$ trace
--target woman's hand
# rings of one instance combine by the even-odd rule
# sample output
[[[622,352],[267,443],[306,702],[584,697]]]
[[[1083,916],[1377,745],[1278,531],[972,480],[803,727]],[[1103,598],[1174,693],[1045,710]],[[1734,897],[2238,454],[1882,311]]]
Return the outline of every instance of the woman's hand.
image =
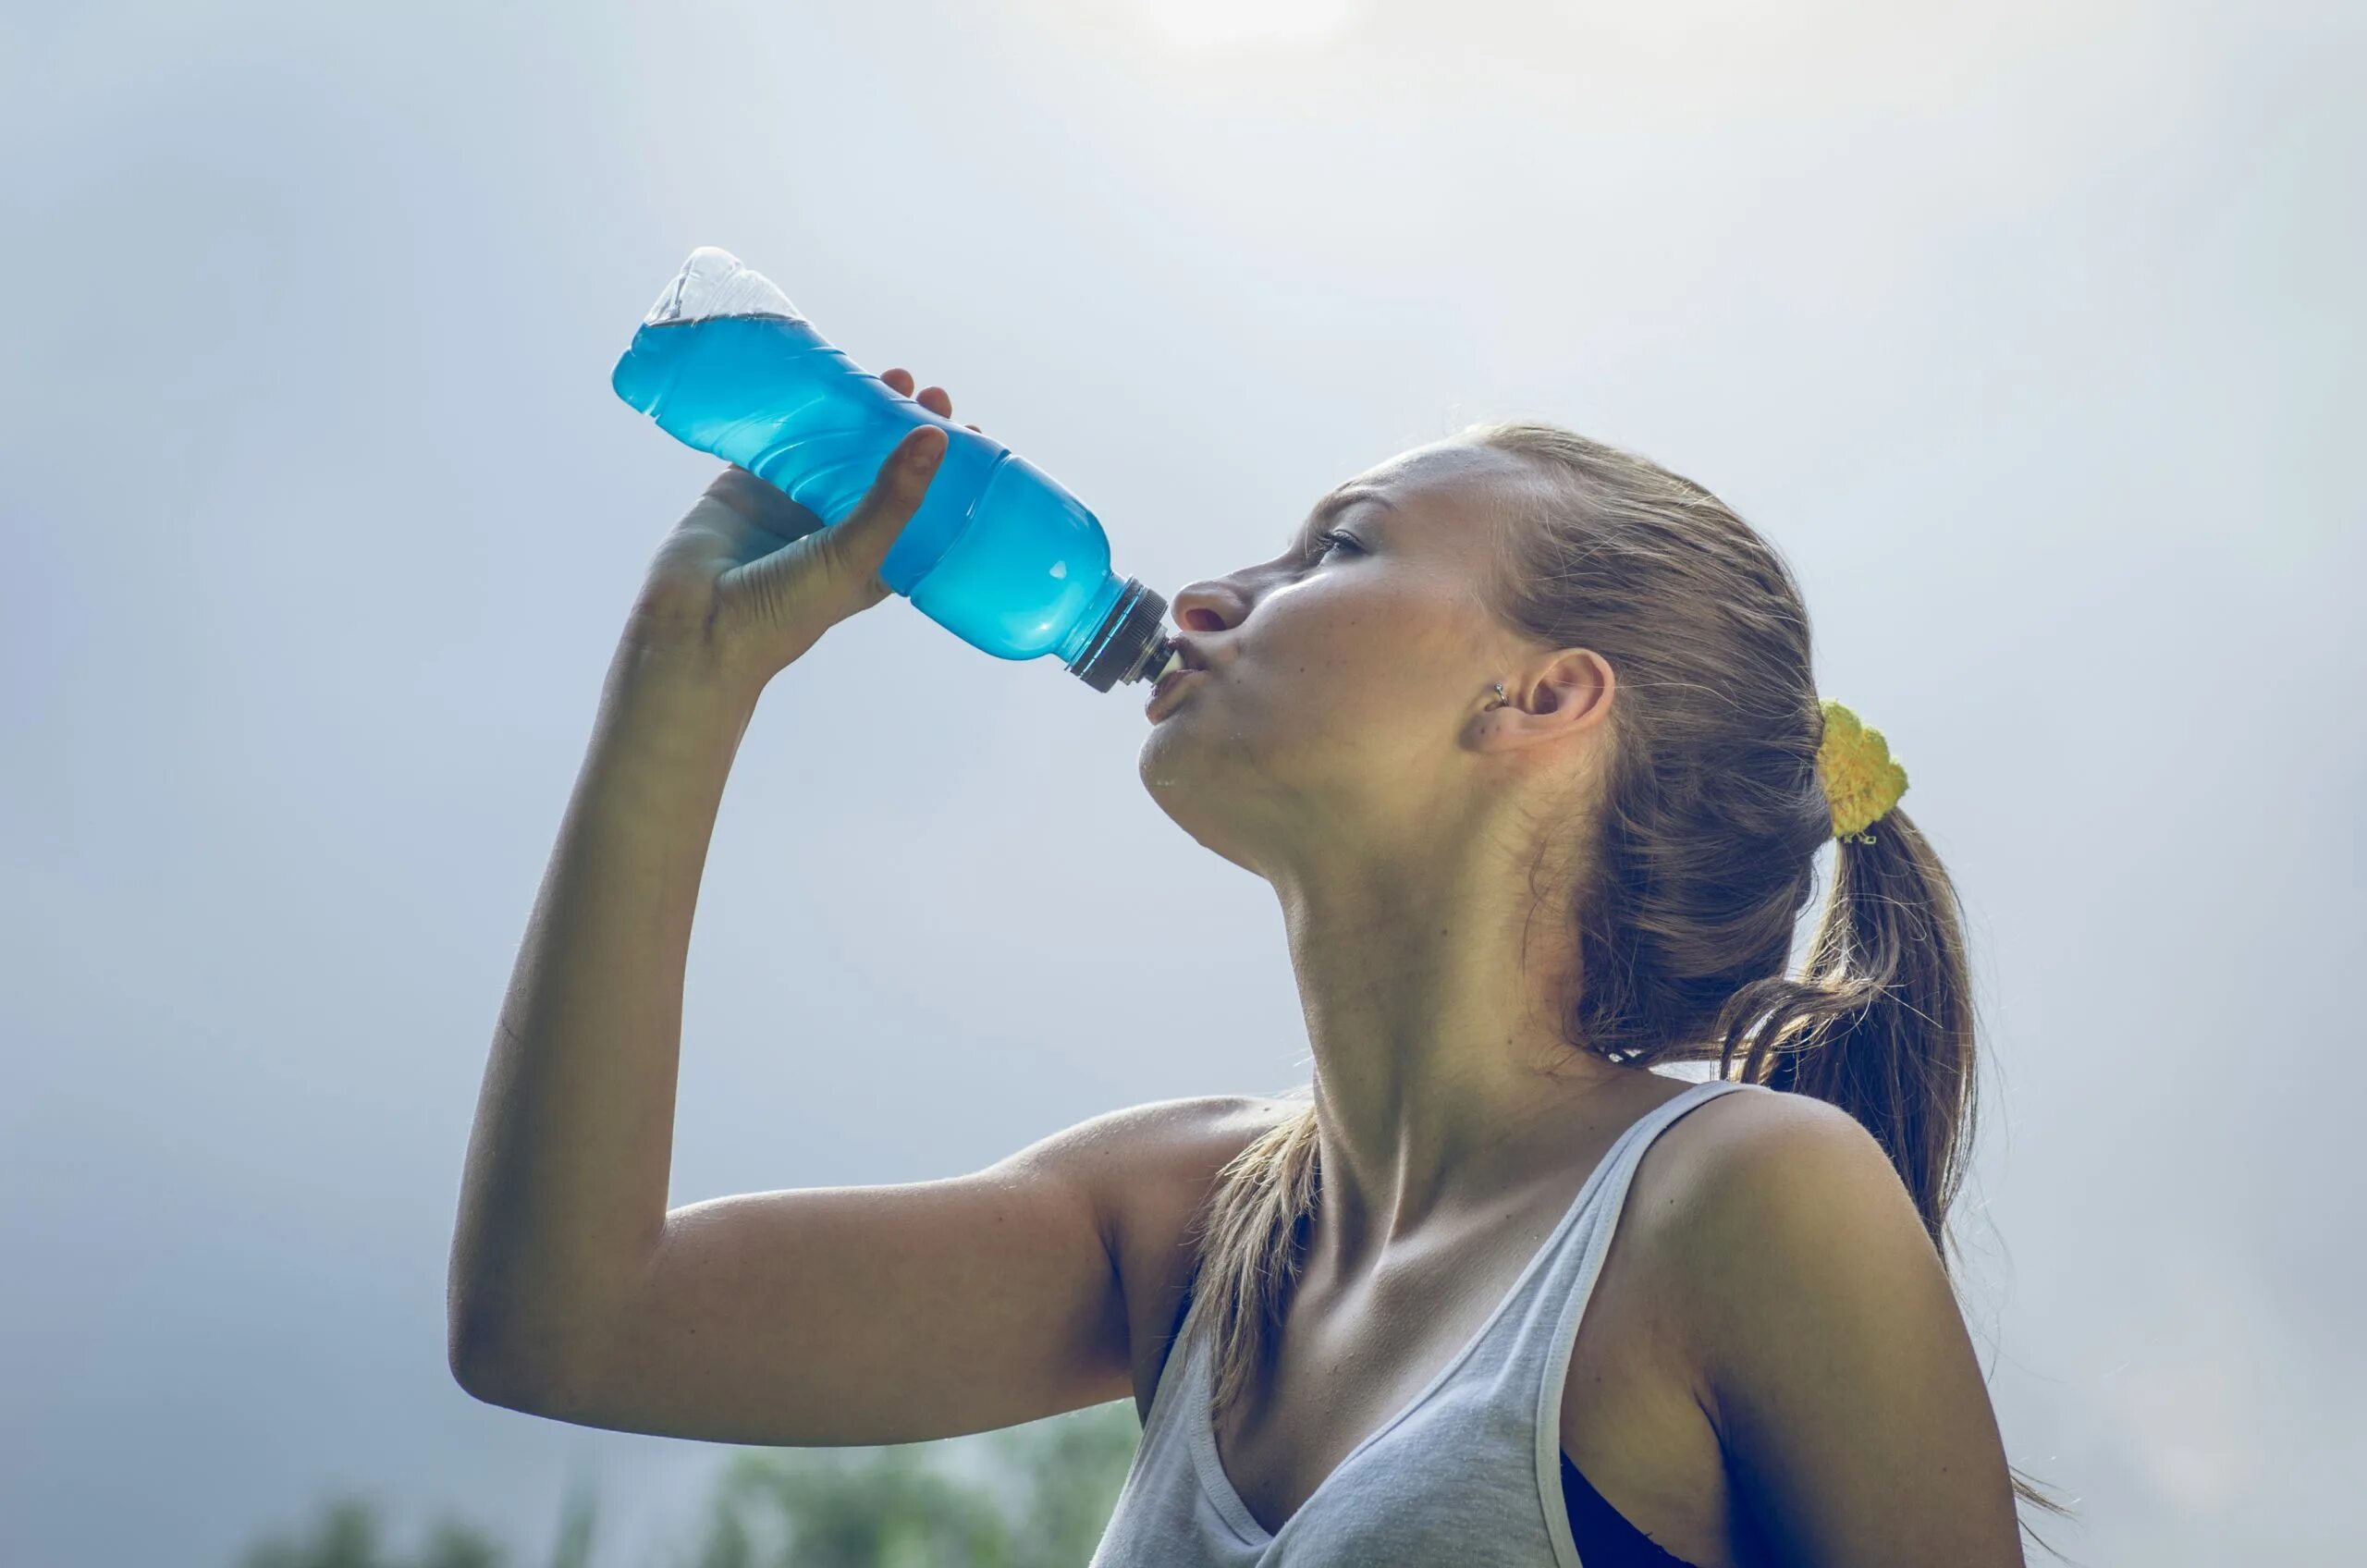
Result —
[[[891,592],[877,575],[880,565],[924,497],[949,436],[932,424],[909,431],[883,461],[872,487],[856,508],[835,526],[735,463],[717,475],[657,550],[632,613],[627,638],[653,655],[685,655],[714,675],[762,686],[839,621],[879,603]],[[933,386],[914,399],[943,420],[951,415],[950,396]],[[898,393],[912,398],[913,376],[899,367],[880,376]]]

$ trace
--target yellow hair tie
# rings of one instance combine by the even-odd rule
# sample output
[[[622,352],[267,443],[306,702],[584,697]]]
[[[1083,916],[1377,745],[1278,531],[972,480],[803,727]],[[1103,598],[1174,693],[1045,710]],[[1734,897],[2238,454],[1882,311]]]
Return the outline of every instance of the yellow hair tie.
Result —
[[[1866,726],[1853,711],[1834,700],[1821,703],[1825,722],[1817,764],[1830,805],[1836,839],[1871,843],[1870,825],[1891,810],[1908,787],[1904,766],[1892,759],[1883,732]]]

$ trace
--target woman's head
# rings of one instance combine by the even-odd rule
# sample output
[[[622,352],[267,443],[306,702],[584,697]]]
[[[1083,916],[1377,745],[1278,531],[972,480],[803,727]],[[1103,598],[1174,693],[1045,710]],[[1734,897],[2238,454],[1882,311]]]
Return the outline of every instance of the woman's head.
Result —
[[[1406,451],[1334,487],[1277,556],[1188,586],[1173,597],[1173,618],[1202,669],[1167,701],[1142,750],[1142,778],[1170,814],[1208,848],[1280,883],[1347,859],[1397,865],[1443,849],[1504,841],[1524,802],[1551,796],[1558,823],[1586,810],[1583,790],[1600,741],[1613,668],[1580,637],[1573,648],[1539,641],[1502,603],[1508,557],[1551,499],[1552,474],[1527,455],[1461,437]]]
[[[1834,820],[1816,765],[1824,721],[1811,666],[1809,622],[1795,578],[1775,548],[1707,489],[1645,459],[1546,423],[1479,423],[1380,464],[1334,491],[1282,554],[1179,592],[1174,619],[1207,668],[1168,698],[1142,749],[1142,777],[1168,813],[1205,845],[1282,886],[1344,877],[1492,900],[1483,926],[1454,909],[1474,941],[1508,926],[1521,935],[1521,973],[1548,975],[1561,1043],[1630,1067],[1712,1058],[1723,1073],[1813,1094],[1846,1108],[1885,1145],[1937,1241],[1970,1129],[1972,1034],[1959,916],[1945,871],[1902,811],[1877,822],[1872,844],[1841,846],[1831,900],[1799,979],[1784,974]]]

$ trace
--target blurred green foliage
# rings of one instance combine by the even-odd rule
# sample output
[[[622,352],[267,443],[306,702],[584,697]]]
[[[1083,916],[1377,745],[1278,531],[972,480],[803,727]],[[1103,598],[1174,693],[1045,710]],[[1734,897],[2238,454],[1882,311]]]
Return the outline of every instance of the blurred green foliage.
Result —
[[[1115,1504],[1140,1435],[1132,1400],[1122,1400],[1001,1430],[940,1442],[867,1448],[743,1449],[725,1460],[697,1539],[651,1562],[602,1562],[596,1568],[1084,1568]],[[273,1534],[246,1549],[239,1568],[594,1568],[596,1498],[580,1483],[569,1490],[551,1550],[535,1557],[514,1551],[477,1527],[448,1516],[437,1519],[416,1551],[400,1554],[387,1548],[377,1506],[365,1497],[330,1499],[299,1535]],[[960,1449],[968,1465],[948,1464]]]

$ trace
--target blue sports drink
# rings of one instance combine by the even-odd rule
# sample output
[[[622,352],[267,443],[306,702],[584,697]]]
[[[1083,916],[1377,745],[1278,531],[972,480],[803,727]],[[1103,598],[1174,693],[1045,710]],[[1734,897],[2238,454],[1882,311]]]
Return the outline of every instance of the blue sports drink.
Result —
[[[1094,515],[1049,476],[994,440],[944,420],[862,369],[813,329],[778,288],[720,248],[696,249],[643,322],[611,375],[614,391],[680,441],[743,467],[832,524],[848,515],[867,492],[889,450],[919,422],[938,423],[949,441],[924,501],[883,559],[880,580],[931,619],[979,650],[1013,661],[1058,654],[1070,672],[1102,692],[1121,681],[1154,680],[1181,663],[1163,625],[1168,601],[1135,579],[1112,573],[1107,535]]]

